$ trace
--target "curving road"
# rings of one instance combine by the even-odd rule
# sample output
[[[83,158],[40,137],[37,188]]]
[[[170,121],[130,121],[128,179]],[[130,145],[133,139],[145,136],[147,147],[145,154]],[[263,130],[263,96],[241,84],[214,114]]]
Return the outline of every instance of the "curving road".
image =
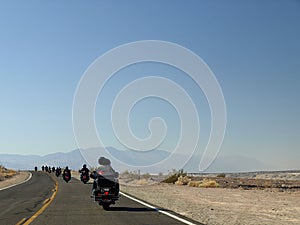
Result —
[[[22,184],[0,191],[0,225],[9,225],[17,223],[24,218],[28,218],[32,216],[39,208],[41,208],[45,199],[52,195],[52,190],[54,187],[54,183],[52,179],[46,174],[41,172],[32,172],[32,178],[28,181]]]
[[[39,215],[35,214],[36,218],[29,225],[83,225],[81,224],[98,225],[102,224],[109,225],[127,224],[134,225],[166,224],[179,225],[185,224],[184,223],[158,212],[154,209],[149,208],[130,199],[122,195],[116,205],[112,205],[110,211],[105,211],[90,198],[91,190],[91,184],[84,184],[74,178],[68,183],[64,182],[61,177],[57,178],[53,175],[51,175],[58,183],[58,191],[54,199],[48,207]],[[29,218],[42,207],[43,201],[51,196],[54,183],[48,174],[38,172],[33,174],[32,179],[26,183],[0,192],[0,197],[1,201],[0,206],[0,224],[15,224],[23,218]],[[27,223],[24,219],[19,224]],[[17,191],[18,193],[15,197],[13,194]],[[7,211],[5,205],[9,205]],[[195,225],[200,223],[192,222]],[[17,198],[17,203],[13,203]],[[3,196],[5,201],[1,200]]]

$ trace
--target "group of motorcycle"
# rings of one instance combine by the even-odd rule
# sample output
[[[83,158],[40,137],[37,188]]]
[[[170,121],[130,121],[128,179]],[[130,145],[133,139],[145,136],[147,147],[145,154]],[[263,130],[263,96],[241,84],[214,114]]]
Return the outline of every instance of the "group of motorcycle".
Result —
[[[58,178],[62,173],[63,180],[66,180],[64,181],[69,182],[71,179],[71,172],[67,165],[63,171],[62,170],[60,167],[55,167],[57,168],[48,166],[42,166],[42,171],[45,172],[52,173],[50,172],[54,173]],[[37,167],[35,167],[34,170],[37,171]]]
[[[80,175],[80,180],[85,184],[92,178],[94,179],[92,189],[92,194],[91,196],[94,200],[96,202],[103,207],[104,210],[109,210],[111,204],[115,204],[115,203],[119,198],[119,190],[118,173],[113,170],[110,164],[110,160],[103,157],[100,157],[98,161],[101,166],[91,173],[84,163],[82,170],[81,168],[79,171]],[[71,172],[67,165],[63,170],[59,167],[55,168],[47,167],[42,166],[42,171],[55,171],[55,175],[58,177],[62,175],[63,180],[68,183],[71,179]],[[37,170],[37,168],[34,169]]]

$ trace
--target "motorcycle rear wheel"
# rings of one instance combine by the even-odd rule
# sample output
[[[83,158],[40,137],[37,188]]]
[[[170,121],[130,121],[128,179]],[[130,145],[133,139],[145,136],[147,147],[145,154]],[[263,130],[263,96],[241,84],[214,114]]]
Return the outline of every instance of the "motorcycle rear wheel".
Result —
[[[102,206],[104,210],[109,211],[110,209],[110,204],[108,203],[103,203]]]

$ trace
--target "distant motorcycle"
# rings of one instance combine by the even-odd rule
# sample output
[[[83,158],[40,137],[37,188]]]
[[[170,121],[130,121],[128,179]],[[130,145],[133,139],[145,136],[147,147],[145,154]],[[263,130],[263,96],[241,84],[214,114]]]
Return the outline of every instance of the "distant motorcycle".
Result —
[[[56,168],[55,174],[58,178],[59,177],[61,173],[61,169],[60,168]]]
[[[82,172],[80,176],[82,182],[85,184],[89,181],[89,174],[84,173]]]
[[[71,179],[71,174],[67,173],[64,173],[63,176],[63,180],[64,180],[68,183]]]
[[[69,168],[68,167],[67,165],[66,168],[64,170],[62,175],[64,180],[68,183],[71,179],[71,172]]]

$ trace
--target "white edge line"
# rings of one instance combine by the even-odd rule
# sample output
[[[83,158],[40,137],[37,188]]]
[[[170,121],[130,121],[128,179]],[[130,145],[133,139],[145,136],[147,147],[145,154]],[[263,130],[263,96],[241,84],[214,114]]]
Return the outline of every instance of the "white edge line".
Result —
[[[166,215],[172,218],[189,225],[196,225],[196,224],[179,217],[163,210],[161,209],[159,209],[149,204],[137,199],[126,194],[120,191],[121,194],[126,197],[147,207],[153,209],[158,212]]]
[[[29,172],[29,177],[25,180],[19,183],[15,184],[2,188],[0,188],[0,191],[13,187],[24,183],[28,181],[32,178],[32,174],[33,173]]]

